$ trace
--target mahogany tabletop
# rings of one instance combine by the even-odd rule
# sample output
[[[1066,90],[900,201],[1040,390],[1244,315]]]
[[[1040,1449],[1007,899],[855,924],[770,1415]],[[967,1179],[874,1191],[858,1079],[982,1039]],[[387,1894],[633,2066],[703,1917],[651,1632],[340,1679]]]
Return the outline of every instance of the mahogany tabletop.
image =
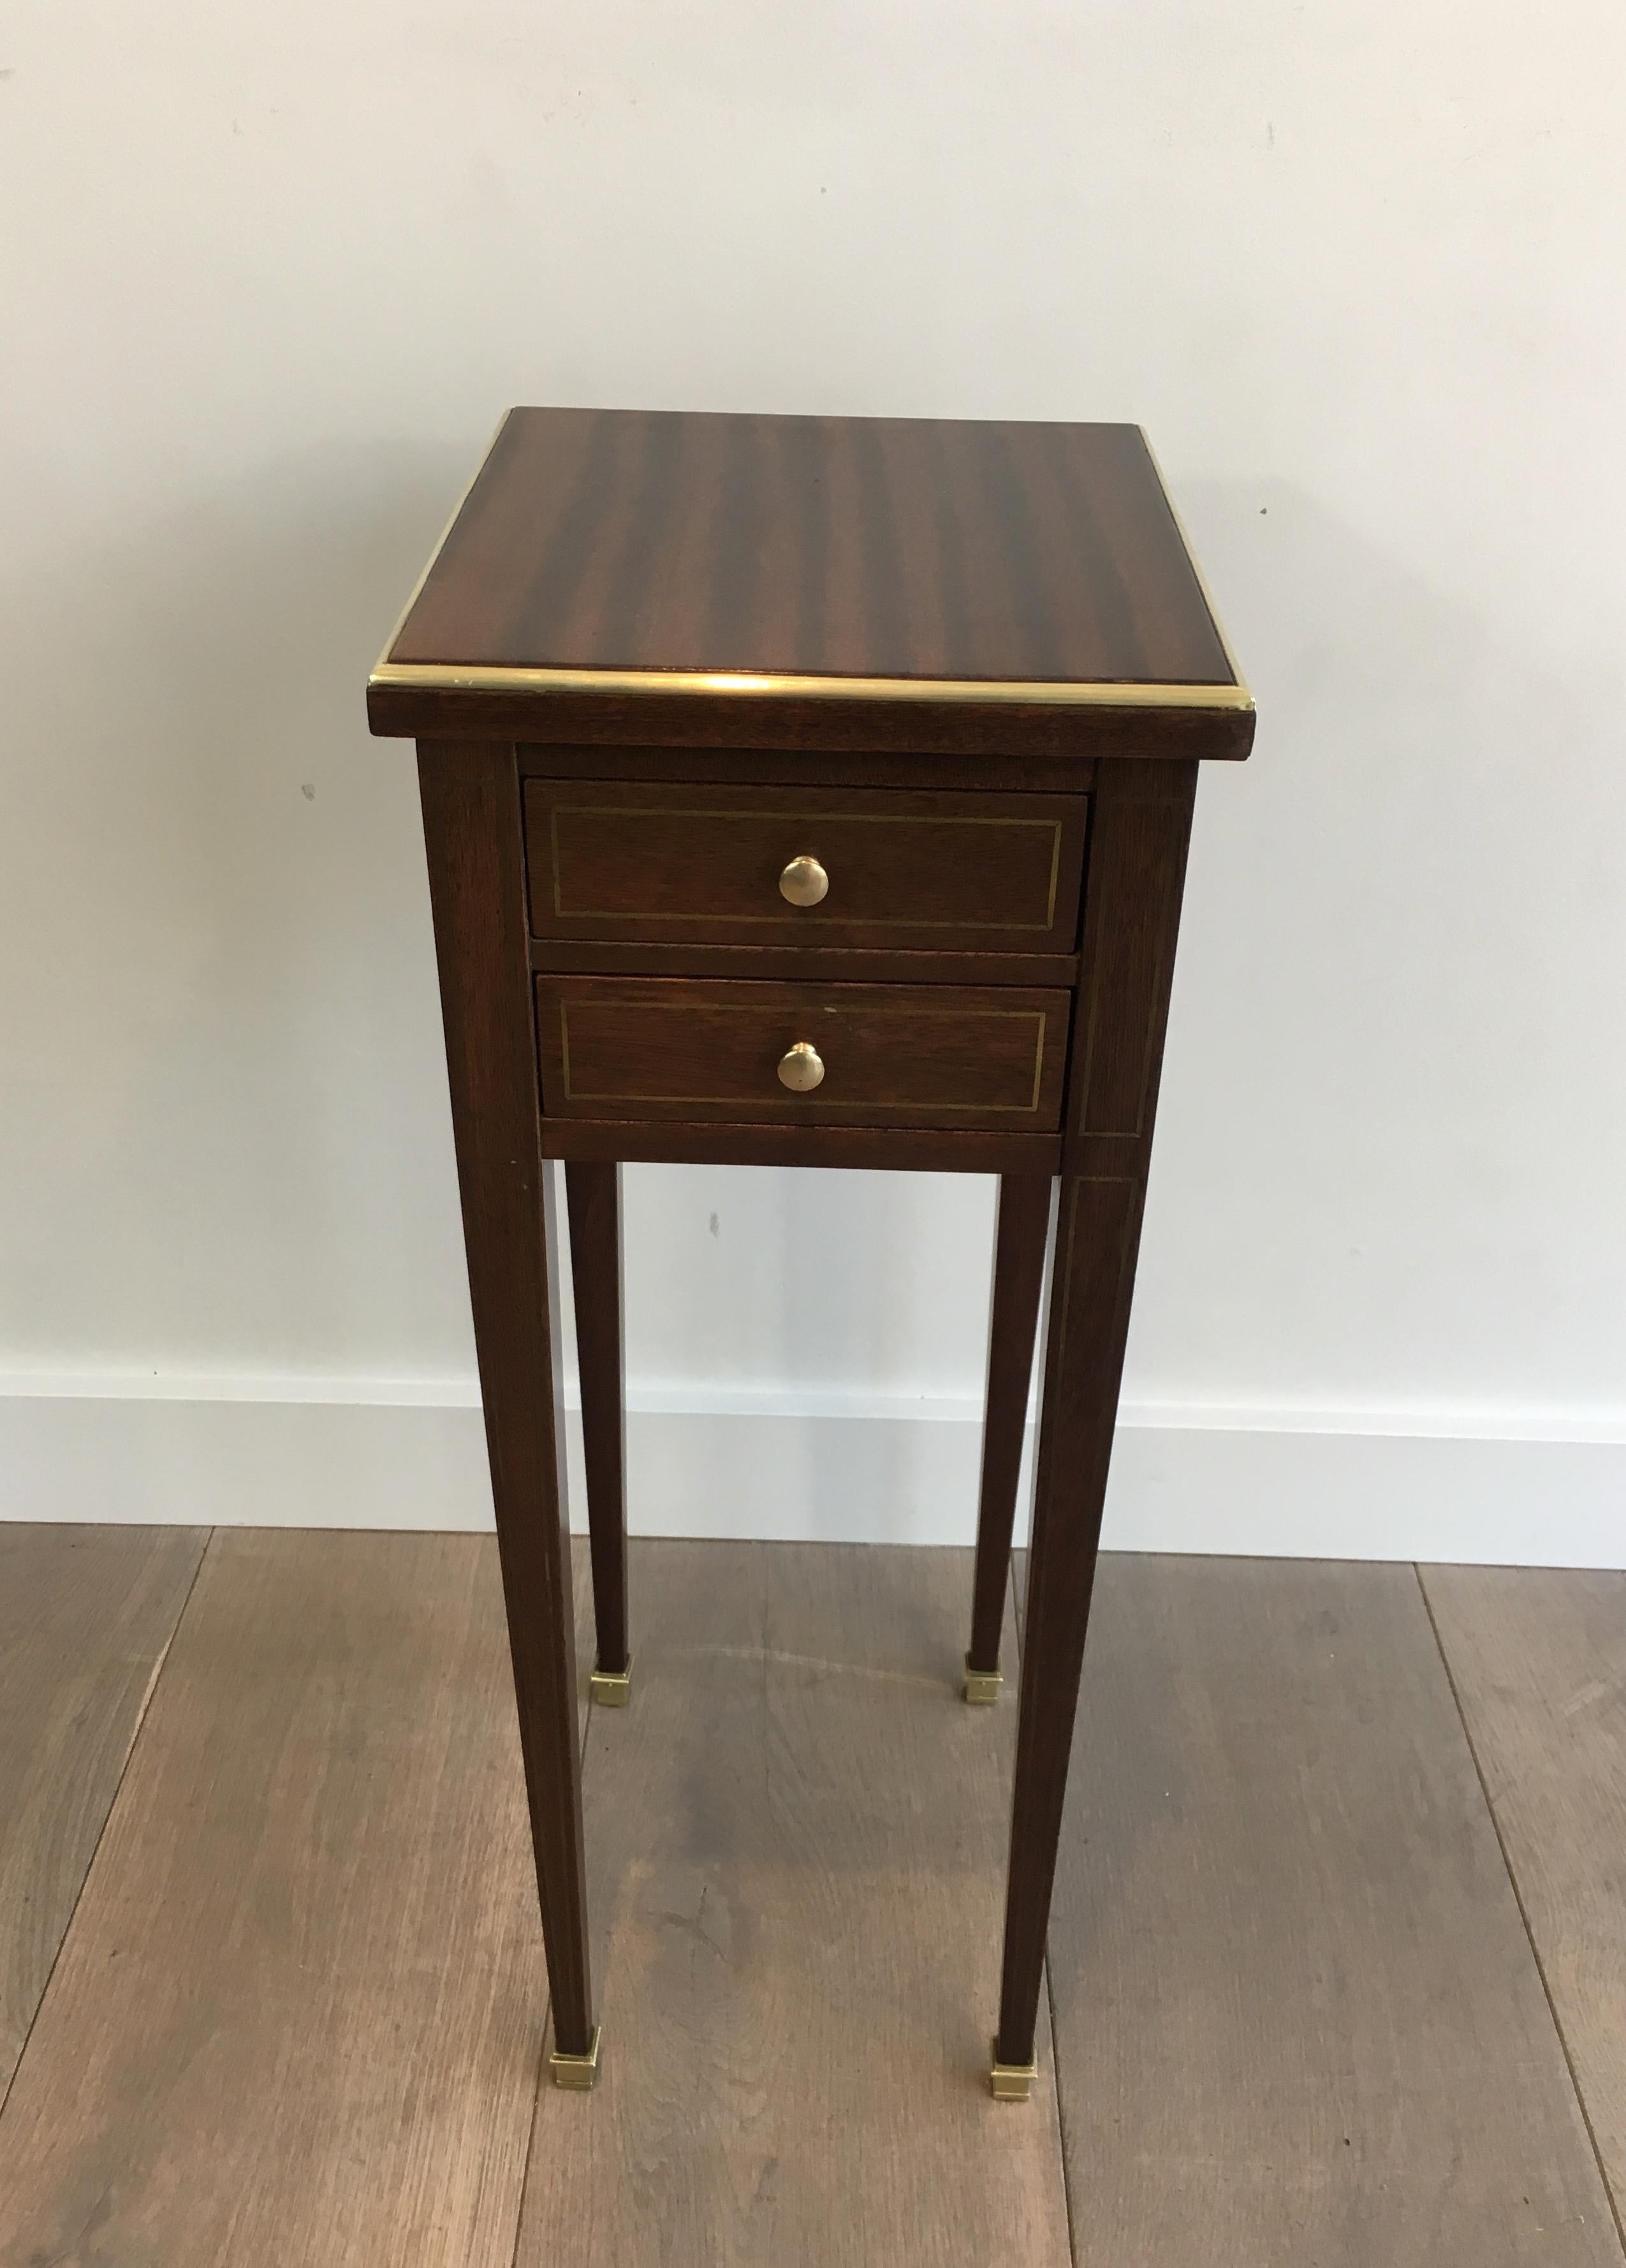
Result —
[[[371,687],[375,730],[433,730],[435,696],[625,696],[744,694],[754,707],[867,702],[949,709],[1121,706],[1209,712],[1219,731],[1210,747],[1183,735],[1180,753],[1245,755],[1252,703],[1225,643],[1142,431],[1135,425],[526,408],[510,410],[380,663]]]

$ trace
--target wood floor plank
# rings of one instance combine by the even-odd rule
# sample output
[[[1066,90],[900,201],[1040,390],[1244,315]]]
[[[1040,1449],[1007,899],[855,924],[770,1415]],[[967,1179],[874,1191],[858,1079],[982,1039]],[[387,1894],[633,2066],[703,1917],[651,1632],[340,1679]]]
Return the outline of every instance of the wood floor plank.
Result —
[[[1626,1572],[1441,1567],[1424,1570],[1424,1586],[1618,2211],[1626,2205]]]
[[[494,1542],[475,1536],[238,1531],[217,1534],[200,1573],[0,2124],[0,2261],[7,2268],[509,2268],[545,2010],[545,1984]]]
[[[4,2099],[123,1771],[153,1680],[183,1607],[208,1536],[205,1528],[0,1525],[0,2104]]]
[[[1116,1557],[1102,1563],[1049,1948],[1057,2066],[1078,2257],[1183,2268],[1194,2259],[1293,2268],[1620,2268],[1622,2250],[1414,1572],[1409,1567]]]
[[[541,2088],[517,2268],[624,2268],[630,2262],[687,2268],[956,2268],[997,2259],[1063,2268],[1069,2247],[1048,2037],[1041,2040],[1041,2084],[1028,2106],[993,2103],[985,2078],[996,2006],[1015,1708],[968,1709],[958,1694],[970,1590],[969,1554],[865,1547],[651,1543],[635,1546],[636,1669],[630,1709],[595,1714],[589,1734],[585,1800],[604,2039],[602,2080],[591,2097]]]

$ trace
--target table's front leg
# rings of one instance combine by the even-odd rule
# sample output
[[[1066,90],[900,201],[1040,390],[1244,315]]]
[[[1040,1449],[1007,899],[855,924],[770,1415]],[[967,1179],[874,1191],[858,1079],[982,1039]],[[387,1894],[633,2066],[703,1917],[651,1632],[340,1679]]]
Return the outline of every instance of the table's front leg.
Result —
[[[1124,1352],[1174,961],[1196,769],[1190,762],[1140,765],[1120,760],[1100,765],[1092,823],[1081,973],[1052,1276],[1022,1647],[1022,1668],[1000,2013],[991,2080],[997,2096],[1024,2099],[1031,2088],[1048,1923]]]
[[[591,2086],[598,2066],[587,1942],[572,1585],[564,1471],[555,1222],[552,1173],[540,1155],[539,1100],[523,890],[518,781],[513,747],[492,743],[420,742],[420,779],[475,1331],[552,2004],[554,2077],[563,2086]]]

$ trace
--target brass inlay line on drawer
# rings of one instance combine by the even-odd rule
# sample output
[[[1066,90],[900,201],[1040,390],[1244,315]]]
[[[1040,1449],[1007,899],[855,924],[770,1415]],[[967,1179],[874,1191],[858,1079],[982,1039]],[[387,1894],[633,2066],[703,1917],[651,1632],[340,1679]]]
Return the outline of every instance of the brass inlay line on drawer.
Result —
[[[567,913],[563,905],[558,823],[561,815],[673,819],[735,820],[798,819],[798,814],[695,807],[566,806],[549,804],[549,821],[553,910],[555,919],[758,924],[806,925],[799,912],[658,914],[576,908]],[[821,824],[975,827],[1048,830],[1052,838],[1046,918],[1041,922],[939,920],[841,915],[830,917],[850,927],[1048,932],[1054,927],[1063,827],[1059,821],[954,814],[952,819],[917,814],[827,813],[809,815],[809,828]]]
[[[872,1011],[865,1020],[915,1023],[926,1020],[958,1022],[993,1020],[1034,1021],[1036,1027],[1032,1095],[1028,1104],[957,1103],[887,1097],[886,1108],[1032,1115],[1039,1109],[1048,1016],[1045,1011],[991,1010],[973,1012],[912,1009],[907,1012]],[[568,1022],[569,1003],[561,999],[558,1004],[563,1099],[568,1102],[687,1104],[751,1107],[756,1098],[747,1094],[595,1094],[576,1092],[571,1082]],[[732,1013],[761,1016],[766,1012],[757,1005],[707,1003],[702,1012],[708,1016]],[[804,1105],[808,1108],[880,1108],[850,1097],[844,1104],[833,1100]],[[760,1100],[772,1102],[778,1098],[765,1094]],[[830,1013],[828,1008],[808,1012]]]

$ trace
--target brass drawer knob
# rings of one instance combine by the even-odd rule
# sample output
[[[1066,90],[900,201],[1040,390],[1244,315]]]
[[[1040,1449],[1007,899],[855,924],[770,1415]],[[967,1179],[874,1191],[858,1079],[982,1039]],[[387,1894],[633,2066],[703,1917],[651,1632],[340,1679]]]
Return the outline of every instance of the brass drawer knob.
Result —
[[[825,1067],[817,1049],[807,1042],[798,1042],[791,1047],[777,1064],[777,1076],[783,1086],[793,1093],[807,1093],[816,1088],[825,1078]]]
[[[829,880],[827,871],[817,858],[809,855],[802,855],[792,858],[782,871],[778,886],[782,898],[794,906],[807,908],[820,903],[828,893]]]

